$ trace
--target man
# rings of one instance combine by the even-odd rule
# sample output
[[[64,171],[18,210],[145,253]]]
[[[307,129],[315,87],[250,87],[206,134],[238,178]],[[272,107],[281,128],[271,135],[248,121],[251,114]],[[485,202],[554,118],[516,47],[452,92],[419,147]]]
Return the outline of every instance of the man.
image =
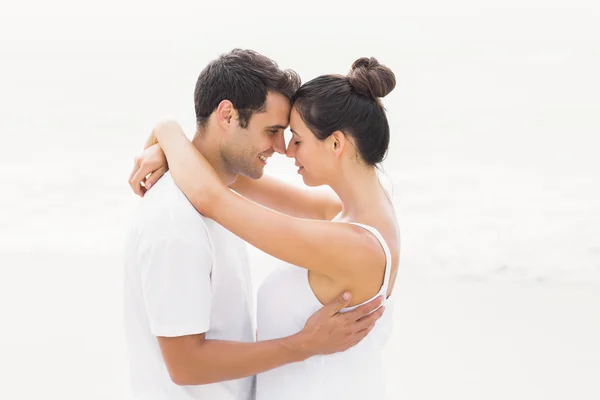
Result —
[[[129,183],[143,199],[134,218],[126,249],[125,320],[131,366],[132,389],[138,399],[186,399],[237,400],[254,398],[254,374],[317,355],[343,351],[366,335],[365,320],[371,325],[381,315],[379,311],[359,321],[378,307],[378,301],[342,315],[336,313],[349,303],[349,296],[343,297],[314,314],[299,334],[275,340],[256,342],[253,318],[253,293],[250,286],[247,257],[243,241],[213,221],[200,215],[177,187],[168,173],[147,192],[139,183],[145,180],[136,175],[137,164]],[[274,152],[285,153],[283,133],[288,124],[292,97],[301,81],[293,71],[279,69],[273,61],[253,51],[234,50],[213,61],[201,72],[196,85],[195,102],[197,129],[193,144],[207,159],[227,186],[234,182],[238,174],[256,179],[261,177],[267,160]]]

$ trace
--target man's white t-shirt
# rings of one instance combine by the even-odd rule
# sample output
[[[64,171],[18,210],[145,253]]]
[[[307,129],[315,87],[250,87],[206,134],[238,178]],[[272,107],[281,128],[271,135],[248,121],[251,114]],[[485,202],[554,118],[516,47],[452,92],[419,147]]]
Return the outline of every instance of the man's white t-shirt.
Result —
[[[178,386],[172,382],[162,357],[156,336],[171,337],[205,333],[206,339],[250,342],[254,341],[253,298],[245,243],[226,229],[197,212],[167,173],[145,195],[135,213],[125,249],[125,272],[124,299],[125,325],[131,372],[131,386],[136,399],[177,400],[201,399],[220,400],[245,400],[254,398],[255,378],[251,377],[198,386]]]

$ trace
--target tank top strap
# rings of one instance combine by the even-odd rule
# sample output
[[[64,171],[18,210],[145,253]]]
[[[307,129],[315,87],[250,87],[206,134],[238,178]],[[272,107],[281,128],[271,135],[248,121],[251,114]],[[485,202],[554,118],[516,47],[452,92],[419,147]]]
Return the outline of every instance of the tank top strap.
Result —
[[[392,258],[390,250],[385,240],[379,231],[375,228],[371,226],[359,223],[354,222],[350,222],[351,224],[359,226],[367,230],[373,234],[378,240],[383,249],[385,254],[386,262],[384,276],[384,281],[382,285],[381,289],[379,293],[387,293],[391,271]]]

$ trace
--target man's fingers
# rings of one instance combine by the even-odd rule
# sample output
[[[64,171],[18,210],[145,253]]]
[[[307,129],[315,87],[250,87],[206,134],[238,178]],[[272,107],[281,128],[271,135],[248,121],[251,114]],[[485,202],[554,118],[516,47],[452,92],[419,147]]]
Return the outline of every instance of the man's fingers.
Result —
[[[347,307],[350,302],[351,298],[351,294],[349,292],[345,292],[338,296],[335,300],[328,304],[323,307],[326,311],[329,316],[332,316],[336,314],[341,310],[346,307]]]
[[[348,318],[354,321],[356,321],[368,315],[380,307],[383,301],[383,296],[379,296],[373,300],[368,303],[361,306],[350,312],[346,313],[347,317]]]
[[[369,328],[370,327],[372,328],[375,324],[378,319],[382,316],[385,310],[385,306],[381,306],[380,308],[367,316],[364,317],[360,319],[356,322],[355,326],[358,331]]]
[[[145,181],[145,186],[146,190],[148,190],[166,173],[167,169],[166,167],[162,167],[157,170],[151,173],[151,174]]]
[[[374,326],[370,326],[357,332],[354,336],[355,342],[358,343],[364,339],[372,330]]]
[[[352,341],[349,345],[348,349],[355,346],[359,343],[370,333],[373,328],[373,326],[366,328],[359,331],[352,337]]]

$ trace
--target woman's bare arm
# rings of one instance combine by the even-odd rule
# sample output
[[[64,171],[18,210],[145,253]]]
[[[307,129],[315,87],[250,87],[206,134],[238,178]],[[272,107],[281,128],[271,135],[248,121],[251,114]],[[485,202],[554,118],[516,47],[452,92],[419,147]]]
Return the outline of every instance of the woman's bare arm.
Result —
[[[385,265],[385,255],[378,241],[370,232],[351,224],[305,219],[288,216],[261,206],[233,192],[226,187],[208,162],[185,136],[178,124],[169,122],[158,125],[155,131],[155,135],[167,158],[175,182],[198,211],[214,220],[244,240],[263,251],[275,257],[295,265],[326,275],[338,282],[355,285],[366,280],[382,278]]]
[[[243,176],[238,176],[233,184],[229,187],[245,197],[264,206],[288,215],[308,219],[330,220],[336,216],[342,209],[341,201],[334,193],[323,190],[306,188],[299,187],[282,181],[272,176],[265,175],[261,178],[256,180]]]

